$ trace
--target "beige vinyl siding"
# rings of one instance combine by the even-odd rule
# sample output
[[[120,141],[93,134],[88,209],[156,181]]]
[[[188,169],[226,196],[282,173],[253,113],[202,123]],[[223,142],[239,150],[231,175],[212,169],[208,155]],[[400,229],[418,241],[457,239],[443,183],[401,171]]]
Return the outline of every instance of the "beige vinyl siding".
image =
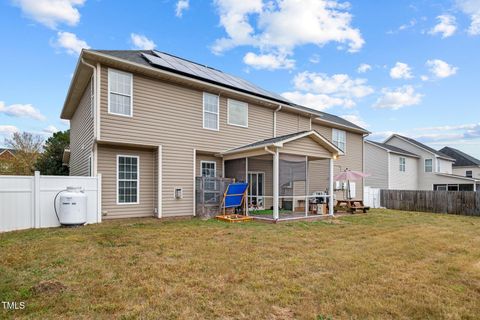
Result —
[[[331,153],[316,142],[312,138],[308,137],[305,137],[300,139],[284,144],[283,148],[279,149],[281,153],[288,153],[300,155],[304,155],[312,157],[325,158],[331,158]]]
[[[155,168],[155,150],[135,148],[129,148],[98,145],[98,172],[102,174],[102,213],[105,219],[111,218],[126,217],[154,216],[156,188],[154,176]],[[125,204],[117,205],[117,155],[130,155],[139,157],[140,173],[139,186],[140,184],[139,199],[139,204]]]
[[[381,148],[376,146],[369,143],[365,143],[365,172],[371,175],[365,179],[365,185],[373,188],[388,189],[389,187],[388,158],[389,156],[387,151]]]
[[[277,132],[276,136],[280,136],[298,132],[310,130],[310,118],[298,114],[292,113],[285,111],[278,111],[277,114],[277,122],[276,129],[277,127]]]
[[[222,177],[222,159],[214,156],[212,155],[202,154],[197,152],[196,168],[195,173],[196,171],[196,176],[200,176],[202,175],[201,166],[201,162],[204,161],[215,162],[216,164],[216,177]]]
[[[472,171],[472,177],[478,179],[480,179],[480,167],[475,167],[471,166],[473,167],[453,167],[453,171],[452,169],[454,175],[466,176],[466,171]]]
[[[91,89],[91,83],[89,82],[81,99],[78,107],[70,122],[70,135],[71,139],[70,144],[70,149],[71,153],[70,158],[70,175],[75,176],[87,176],[88,174],[89,158],[92,152],[94,137],[94,120],[92,116]]]
[[[343,171],[347,168],[353,171],[358,171],[363,172],[363,149],[364,141],[363,136],[364,135],[347,131],[346,136],[347,141],[345,155],[340,157],[334,161],[334,175]],[[332,128],[326,127],[312,122],[312,129],[317,131],[330,141],[332,140]],[[355,181],[356,189],[356,199],[363,199],[363,183],[361,180]],[[337,193],[337,199],[343,198],[343,192],[339,191]],[[323,180],[328,182],[328,166],[327,168],[326,175]]]
[[[417,179],[418,175],[418,159],[391,153],[389,154],[390,160],[390,178],[389,189],[396,190],[416,190],[418,183]],[[401,157],[405,158],[405,172],[400,171],[400,159]]]
[[[443,173],[452,174],[453,172],[452,166],[454,162],[448,160],[440,159],[442,158],[437,158],[437,162],[438,160],[440,164],[440,173]],[[435,169],[436,171],[436,166]]]
[[[323,192],[328,190],[329,184],[329,159],[319,160],[309,161],[308,165],[309,183],[309,193],[318,192]]]

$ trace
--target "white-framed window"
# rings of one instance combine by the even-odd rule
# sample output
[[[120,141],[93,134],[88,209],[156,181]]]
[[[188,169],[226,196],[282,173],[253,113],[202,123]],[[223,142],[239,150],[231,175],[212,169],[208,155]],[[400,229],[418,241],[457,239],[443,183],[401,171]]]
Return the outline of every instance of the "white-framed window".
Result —
[[[439,159],[436,159],[436,163],[437,167],[436,170],[437,168],[436,172],[441,172],[441,163]]]
[[[333,128],[332,131],[332,138],[333,144],[337,146],[338,148],[344,152],[346,151],[346,131],[341,130]]]
[[[92,118],[94,117],[95,107],[95,92],[94,88],[95,88],[94,82],[94,77],[92,74],[90,82],[90,117]]]
[[[406,170],[406,158],[404,157],[400,157],[399,160],[399,171],[401,172],[405,172]]]
[[[117,155],[117,204],[139,204],[139,165],[139,156],[123,155]]]
[[[433,171],[433,159],[425,159],[424,162],[424,171],[428,173],[434,172]]]
[[[133,114],[133,75],[125,72],[108,68],[108,112],[112,114],[131,117]]]
[[[204,92],[203,95],[203,128],[218,131],[219,129],[219,97],[220,96]]]
[[[248,128],[248,105],[247,103],[231,99],[228,99],[227,106],[228,111],[227,120],[229,125],[238,126]]]
[[[466,177],[473,178],[473,171],[471,170],[467,170],[466,173]]]
[[[202,177],[216,177],[216,162],[214,161],[201,161],[201,173]]]

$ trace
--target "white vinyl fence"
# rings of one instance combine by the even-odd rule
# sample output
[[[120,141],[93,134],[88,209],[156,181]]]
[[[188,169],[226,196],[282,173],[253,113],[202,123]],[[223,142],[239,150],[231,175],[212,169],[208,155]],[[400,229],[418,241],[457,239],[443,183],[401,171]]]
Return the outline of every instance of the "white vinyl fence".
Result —
[[[372,208],[379,208],[381,207],[380,202],[381,197],[380,196],[380,189],[376,188],[373,188],[365,186],[364,191],[364,204]]]
[[[65,189],[69,186],[81,187],[87,196],[87,223],[101,223],[101,175],[94,177],[66,176],[42,176],[36,171],[34,176],[0,176],[0,232],[32,228],[37,228],[56,227],[60,225],[54,211],[54,199],[57,193]],[[57,209],[59,200],[60,196],[57,199]]]

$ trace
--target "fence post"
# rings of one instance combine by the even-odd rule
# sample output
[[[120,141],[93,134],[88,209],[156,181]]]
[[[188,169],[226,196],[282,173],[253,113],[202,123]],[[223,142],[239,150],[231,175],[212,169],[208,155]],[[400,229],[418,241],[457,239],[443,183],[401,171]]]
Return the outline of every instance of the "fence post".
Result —
[[[101,223],[102,221],[102,174],[98,173],[96,179],[97,177],[97,223]]]
[[[41,223],[40,218],[40,172],[35,170],[34,174],[33,191],[34,207],[33,205],[34,217],[34,228],[40,228]]]

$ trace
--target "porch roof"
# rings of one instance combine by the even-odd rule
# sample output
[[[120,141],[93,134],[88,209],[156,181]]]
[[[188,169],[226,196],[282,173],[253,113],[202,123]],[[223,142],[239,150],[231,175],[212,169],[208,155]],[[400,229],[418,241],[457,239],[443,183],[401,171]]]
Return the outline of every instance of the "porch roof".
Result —
[[[340,155],[344,155],[343,151],[341,150],[326,138],[315,130],[304,131],[266,139],[228,150],[218,154],[223,157],[228,157],[230,158],[235,156],[240,157],[245,154],[247,155],[252,153],[256,154],[255,151],[259,151],[261,153],[271,153],[274,151],[269,149],[269,147],[280,148],[280,153],[286,144],[291,144],[298,140],[305,138],[311,138],[322,150],[326,150],[329,154],[327,158],[335,158]],[[310,155],[309,152],[297,152],[302,155]]]

